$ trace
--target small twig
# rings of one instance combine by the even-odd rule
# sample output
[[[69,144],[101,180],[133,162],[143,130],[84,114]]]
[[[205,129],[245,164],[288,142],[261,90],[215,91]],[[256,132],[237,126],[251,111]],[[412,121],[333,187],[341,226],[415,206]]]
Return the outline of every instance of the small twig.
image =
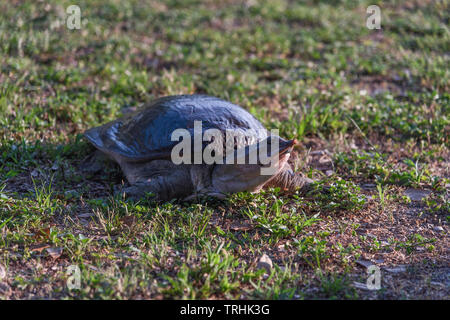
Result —
[[[356,128],[357,128],[361,135],[365,140],[376,152],[380,153],[378,149],[372,144],[365,134],[360,128],[354,120],[349,116],[348,118],[349,118]]]

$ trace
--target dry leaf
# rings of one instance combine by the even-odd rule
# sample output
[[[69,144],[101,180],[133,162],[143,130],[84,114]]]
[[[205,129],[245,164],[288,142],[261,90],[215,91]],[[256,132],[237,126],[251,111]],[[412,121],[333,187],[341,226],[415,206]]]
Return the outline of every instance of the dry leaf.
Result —
[[[82,218],[86,218],[90,217],[95,216],[93,213],[82,213],[77,215],[79,216],[77,217]]]
[[[231,224],[230,229],[234,231],[247,231],[253,229],[251,224],[245,223],[236,222]]]
[[[0,265],[0,281],[4,278],[6,277],[6,269],[1,263]]]
[[[61,247],[53,247],[49,248],[46,248],[47,253],[54,259],[55,259],[59,258],[62,254],[63,252],[63,248]]]
[[[39,244],[31,246],[31,251],[34,252],[40,252],[45,249],[50,247],[50,245],[46,244]]]
[[[34,239],[45,240],[49,239],[50,237],[50,228],[48,227],[46,228],[40,229],[37,231],[35,233],[33,237]]]
[[[121,222],[130,228],[134,225],[135,225],[136,221],[136,217],[134,216],[126,216],[121,219]]]

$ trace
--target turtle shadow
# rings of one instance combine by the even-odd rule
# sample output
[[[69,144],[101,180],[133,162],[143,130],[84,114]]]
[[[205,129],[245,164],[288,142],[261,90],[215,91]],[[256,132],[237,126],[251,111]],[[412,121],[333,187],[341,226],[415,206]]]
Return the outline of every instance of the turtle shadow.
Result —
[[[0,146],[1,163],[0,168],[0,192],[17,199],[28,197],[38,189],[44,186],[54,195],[59,196],[67,192],[80,195],[86,198],[110,196],[114,185],[119,185],[125,183],[125,177],[117,164],[111,161],[103,161],[96,171],[89,167],[88,161],[97,150],[78,135],[73,140],[66,143],[57,143],[34,141],[9,142]]]

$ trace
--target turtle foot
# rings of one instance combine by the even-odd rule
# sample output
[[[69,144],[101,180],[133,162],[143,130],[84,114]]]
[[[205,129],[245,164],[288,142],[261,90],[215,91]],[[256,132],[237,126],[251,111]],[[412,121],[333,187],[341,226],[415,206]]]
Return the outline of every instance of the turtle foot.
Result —
[[[135,184],[136,185],[132,185],[125,187],[120,187],[115,191],[115,195],[123,196],[124,198],[135,201],[146,199],[158,200],[159,198],[157,194],[153,193],[148,190],[145,185]]]
[[[90,175],[94,175],[99,173],[105,168],[105,164],[111,161],[109,159],[105,154],[98,150],[88,156],[84,159],[81,162],[78,167],[80,171],[84,174]]]
[[[195,201],[201,198],[208,197],[217,198],[215,199],[225,200],[226,198],[226,194],[218,192],[209,192],[205,193],[193,194],[184,198],[183,201]]]

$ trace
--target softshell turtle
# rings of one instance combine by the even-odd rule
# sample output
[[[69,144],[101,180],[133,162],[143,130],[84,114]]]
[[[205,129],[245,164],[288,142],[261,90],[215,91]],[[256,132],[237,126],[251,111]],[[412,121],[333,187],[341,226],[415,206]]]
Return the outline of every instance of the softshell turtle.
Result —
[[[245,191],[256,192],[265,187],[279,187],[284,190],[297,190],[303,188],[313,181],[293,171],[287,161],[296,141],[271,135],[255,117],[239,106],[215,97],[203,95],[179,95],[164,97],[151,102],[136,111],[104,125],[87,130],[84,135],[98,150],[119,164],[130,185],[123,190],[129,197],[138,198],[150,193],[158,199],[165,200],[176,198],[188,199],[201,195],[207,195],[223,198],[230,193]],[[257,163],[244,162],[224,163],[217,162],[212,164],[200,163],[186,163],[176,164],[173,160],[172,150],[180,141],[173,141],[172,133],[179,128],[195,135],[196,121],[201,121],[201,133],[213,128],[225,135],[227,131],[242,132],[256,132],[256,141],[245,140],[241,146],[233,140],[236,155],[249,159],[251,152],[256,152],[265,141],[268,146],[267,156],[271,159],[275,169],[271,174],[261,174],[261,168],[267,167],[267,162],[263,164],[258,157]],[[201,151],[205,150],[206,142],[202,140]],[[192,149],[195,155],[200,149]],[[238,149],[245,152],[237,154]]]

